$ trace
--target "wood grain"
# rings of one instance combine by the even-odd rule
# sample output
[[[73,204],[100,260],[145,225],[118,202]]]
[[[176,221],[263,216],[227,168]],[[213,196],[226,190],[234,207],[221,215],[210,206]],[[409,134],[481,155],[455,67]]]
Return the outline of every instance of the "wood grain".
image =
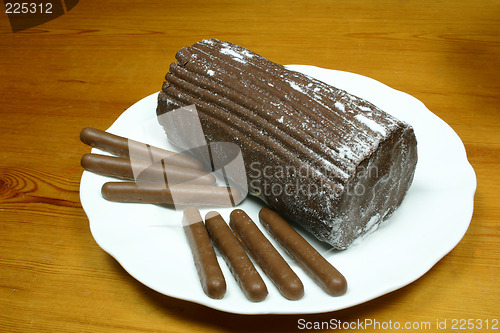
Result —
[[[107,1],[85,0],[61,17],[29,30],[12,33],[6,14],[0,13],[0,117],[0,330],[8,332],[227,332],[240,331],[283,332],[298,331],[298,320],[316,321],[372,319],[381,322],[431,322],[447,319],[449,332],[452,319],[499,319],[499,297],[500,176],[497,170],[500,164],[500,5],[497,0],[465,1],[368,0],[352,1],[190,1]],[[224,313],[161,295],[143,286],[127,274],[116,261],[98,247],[91,235],[86,216],[79,202],[80,157],[91,150],[79,142],[79,132],[86,125],[105,129],[128,107],[142,98],[159,90],[176,50],[208,36],[233,41],[282,64],[306,64],[363,74],[416,97],[454,129],[463,141],[478,181],[473,220],[463,240],[425,275],[406,287],[356,307],[336,312],[303,316],[242,316]]]

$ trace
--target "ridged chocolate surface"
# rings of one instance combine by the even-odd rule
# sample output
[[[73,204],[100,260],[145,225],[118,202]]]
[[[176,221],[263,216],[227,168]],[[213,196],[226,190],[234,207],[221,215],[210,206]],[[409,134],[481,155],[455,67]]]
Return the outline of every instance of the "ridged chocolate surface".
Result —
[[[258,196],[271,208],[310,231],[319,239],[339,249],[345,249],[355,241],[374,229],[400,205],[412,181],[417,159],[416,141],[412,128],[368,102],[322,82],[274,63],[242,47],[210,38],[178,51],[176,55],[177,63],[172,63],[159,96],[157,114],[161,115],[182,106],[195,104],[208,142],[233,142],[240,145],[245,163],[250,194]],[[179,138],[168,137],[173,143]]]

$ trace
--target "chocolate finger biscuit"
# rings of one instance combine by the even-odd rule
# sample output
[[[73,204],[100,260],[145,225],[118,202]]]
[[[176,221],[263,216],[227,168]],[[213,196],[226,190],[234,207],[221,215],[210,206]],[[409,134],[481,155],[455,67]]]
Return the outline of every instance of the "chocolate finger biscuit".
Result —
[[[250,300],[256,302],[264,300],[268,293],[265,283],[251,261],[245,251],[224,220],[217,212],[212,211],[206,214],[205,224],[209,234],[215,246],[221,254],[238,284],[245,295]]]
[[[167,165],[162,161],[154,163],[142,160],[124,158],[91,153],[83,155],[81,161],[82,167],[86,170],[103,175],[115,177],[122,179],[129,180],[157,182],[172,184],[184,183],[204,185],[213,185],[216,181],[213,175],[203,171],[189,168]]]
[[[302,282],[279,253],[245,212],[239,209],[235,209],[230,215],[230,225],[235,234],[243,245],[261,268],[272,281],[284,297],[291,300],[297,300],[303,297],[304,293],[304,288]]]
[[[230,187],[224,187],[205,185],[197,185],[183,184],[167,185],[159,183],[137,182],[107,182],[102,187],[102,195],[106,200],[118,202],[159,204],[192,205],[222,206],[227,207],[233,206],[241,201],[241,196],[238,191]]]
[[[205,293],[210,297],[216,299],[221,299],[225,295],[226,289],[226,283],[222,272],[218,263],[216,255],[207,231],[203,222],[199,211],[194,207],[187,207],[184,212],[182,224],[192,253],[193,259],[199,278],[202,287]]]
[[[126,157],[136,159],[140,159],[153,162],[163,160],[166,164],[193,169],[202,170],[203,166],[201,162],[193,158],[177,153],[156,147],[123,137],[90,127],[85,127],[80,134],[80,139],[83,143],[121,157]]]
[[[271,235],[285,250],[324,291],[332,296],[336,296],[343,295],[347,289],[347,283],[345,277],[318,252],[278,214],[268,208],[262,208],[259,213],[259,219],[261,223]]]

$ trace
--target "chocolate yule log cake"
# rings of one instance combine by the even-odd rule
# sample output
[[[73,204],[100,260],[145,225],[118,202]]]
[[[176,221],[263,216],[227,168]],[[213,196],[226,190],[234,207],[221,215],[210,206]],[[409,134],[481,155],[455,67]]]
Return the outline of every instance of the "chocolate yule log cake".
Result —
[[[249,194],[256,196],[290,222],[299,224],[319,239],[338,249],[344,249],[371,232],[401,204],[412,182],[417,161],[417,143],[412,127],[388,114],[369,102],[315,79],[272,62],[240,46],[213,39],[201,41],[177,51],[176,63],[172,63],[158,98],[157,116],[161,125],[168,129],[167,118],[160,116],[180,107],[195,104],[207,142],[231,142],[239,145],[245,164]]]

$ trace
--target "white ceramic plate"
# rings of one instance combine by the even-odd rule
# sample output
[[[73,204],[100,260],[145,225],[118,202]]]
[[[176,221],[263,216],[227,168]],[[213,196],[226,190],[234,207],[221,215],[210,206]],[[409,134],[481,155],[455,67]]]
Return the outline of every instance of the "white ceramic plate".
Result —
[[[263,275],[269,291],[268,297],[262,302],[254,303],[247,300],[241,292],[222,259],[218,257],[227,281],[227,293],[222,300],[214,300],[206,296],[201,289],[181,224],[181,212],[148,204],[128,204],[108,202],[101,197],[101,185],[112,179],[84,171],[81,181],[80,192],[82,205],[89,219],[91,231],[97,243],[112,256],[136,279],[152,289],[169,296],[198,303],[224,311],[243,314],[301,314],[333,311],[357,305],[407,285],[425,274],[433,265],[454,248],[466,232],[472,216],[476,179],[474,171],[468,162],[463,144],[455,132],[414,97],[369,78],[352,73],[292,64],[288,68],[305,73],[367,100],[414,127],[418,142],[418,163],[413,183],[401,207],[380,228],[357,245],[345,251],[331,250],[306,235],[313,245],[344,274],[348,282],[348,293],[339,297],[328,296],[298,267],[284,255],[304,283],[305,295],[301,300],[291,301],[282,297],[267,277]],[[155,116],[157,93],[140,100],[124,112],[108,130],[109,132],[172,150]],[[247,212],[255,221],[262,204],[253,198],[247,198],[239,207]],[[231,209],[218,209],[222,216],[227,219]],[[208,210],[202,211],[203,217]]]

